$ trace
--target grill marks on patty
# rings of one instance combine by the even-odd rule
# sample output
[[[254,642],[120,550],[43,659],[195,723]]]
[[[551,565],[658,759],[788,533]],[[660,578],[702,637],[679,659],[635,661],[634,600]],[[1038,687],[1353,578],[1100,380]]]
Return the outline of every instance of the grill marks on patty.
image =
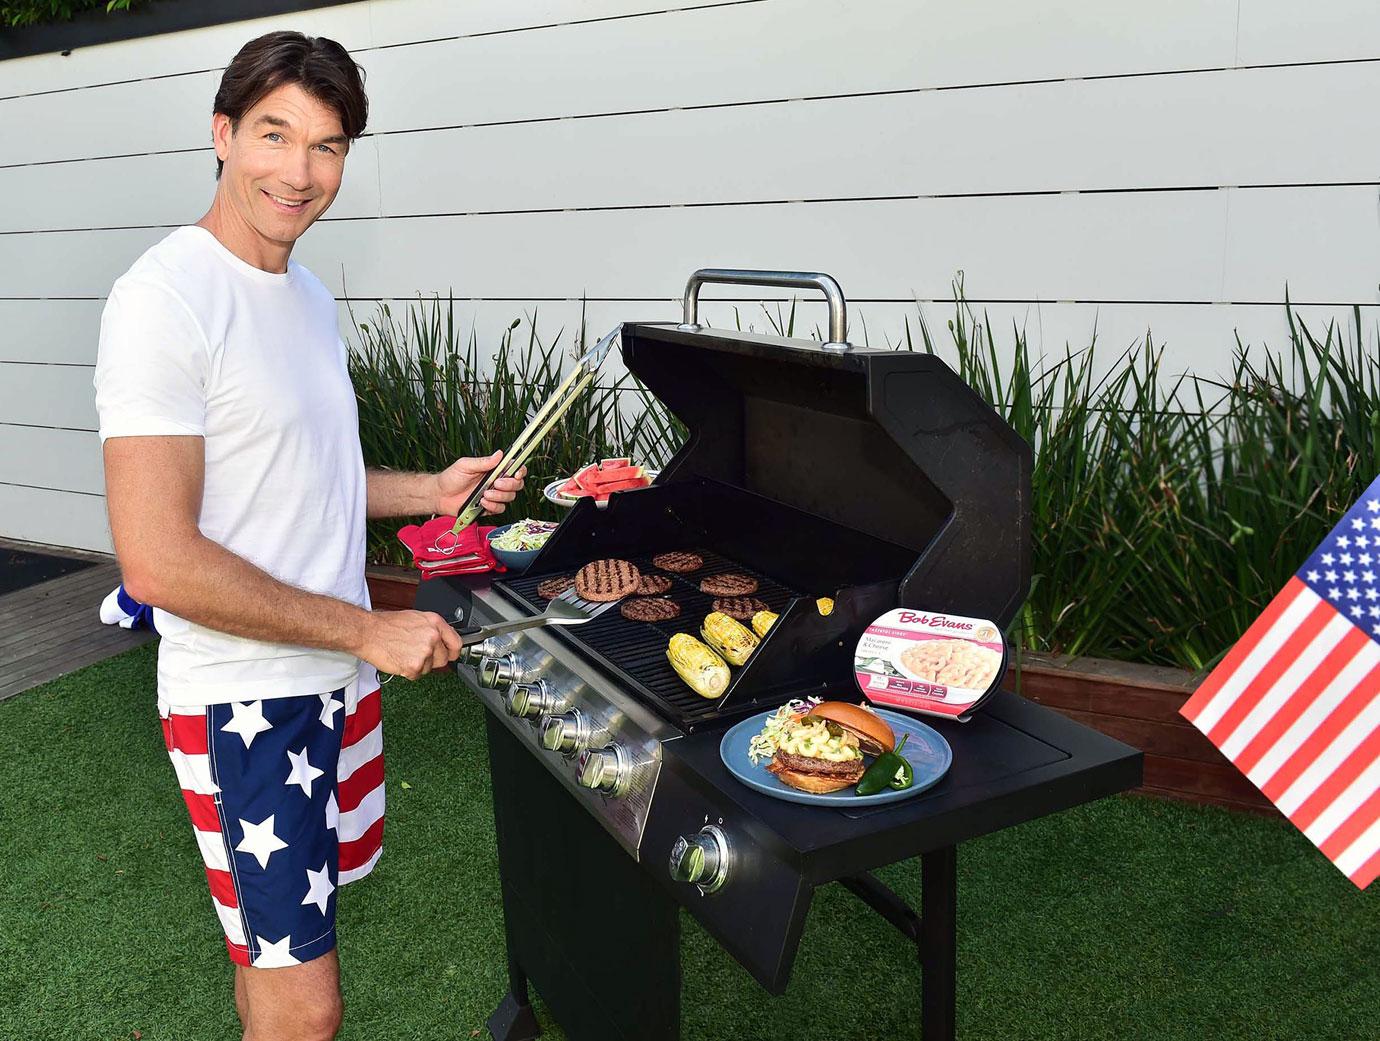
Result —
[[[657,596],[668,592],[672,586],[672,580],[667,576],[642,573],[636,593],[640,596]]]
[[[749,621],[755,613],[769,609],[767,604],[758,598],[750,597],[728,597],[717,599],[713,602],[713,610],[727,615],[740,621]]]
[[[697,553],[682,551],[676,551],[656,555],[652,559],[653,565],[664,570],[680,574],[686,574],[697,570],[704,566],[704,558]]]
[[[575,591],[584,599],[594,602],[608,602],[618,600],[635,592],[640,582],[641,575],[638,569],[628,561],[616,559],[600,559],[587,564],[575,576]]]
[[[536,590],[539,597],[548,600],[553,600],[575,585],[575,577],[571,575],[565,575],[548,578],[539,583]]]
[[[701,591],[710,595],[728,597],[744,597],[757,591],[760,582],[754,577],[740,573],[729,572],[723,574],[708,576],[699,583]]]
[[[655,597],[637,597],[623,601],[619,609],[621,614],[629,620],[644,622],[656,622],[672,620],[680,616],[681,608],[676,602],[667,598]]]

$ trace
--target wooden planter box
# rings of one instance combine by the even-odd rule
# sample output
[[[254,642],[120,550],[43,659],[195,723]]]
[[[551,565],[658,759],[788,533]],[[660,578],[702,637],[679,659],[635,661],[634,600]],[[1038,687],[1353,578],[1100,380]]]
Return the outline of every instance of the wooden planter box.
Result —
[[[1278,813],[1259,791],[1177,712],[1197,686],[1194,675],[1184,670],[1088,658],[1064,658],[1024,653],[1019,673],[1013,668],[1007,675],[1008,688],[1145,752],[1144,785],[1136,791],[1156,796],[1267,814]],[[419,576],[412,569],[393,567],[370,567],[368,577],[373,606],[382,609],[411,608]]]

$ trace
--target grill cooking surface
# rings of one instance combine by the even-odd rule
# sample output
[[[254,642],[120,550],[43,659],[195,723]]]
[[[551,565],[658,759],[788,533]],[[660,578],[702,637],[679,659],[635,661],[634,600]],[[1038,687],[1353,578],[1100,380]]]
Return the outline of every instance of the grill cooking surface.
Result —
[[[591,622],[575,627],[550,627],[558,636],[582,645],[609,667],[626,676],[633,689],[672,722],[688,732],[705,723],[749,713],[757,708],[751,703],[727,714],[717,711],[715,701],[700,697],[681,680],[665,657],[670,636],[682,631],[699,637],[699,627],[718,597],[700,591],[699,582],[708,576],[731,572],[753,575],[761,585],[750,595],[765,602],[771,611],[781,612],[791,599],[801,595],[778,582],[718,554],[693,547],[706,561],[701,569],[685,575],[660,570],[651,563],[651,555],[625,557],[646,574],[664,575],[672,579],[672,588],[662,596],[673,599],[683,610],[677,619],[655,623],[635,622],[624,618],[616,607]],[[535,590],[544,579],[563,572],[545,572],[494,581],[494,585],[535,614],[545,609],[547,602]]]

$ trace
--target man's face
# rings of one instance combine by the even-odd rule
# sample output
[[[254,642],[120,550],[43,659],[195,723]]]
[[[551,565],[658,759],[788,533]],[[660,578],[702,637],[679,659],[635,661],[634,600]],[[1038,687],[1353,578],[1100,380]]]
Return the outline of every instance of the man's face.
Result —
[[[218,113],[213,118],[213,138],[218,157],[224,162],[220,189],[239,216],[262,237],[289,246],[330,206],[339,190],[349,143],[336,112],[292,83],[271,91],[243,116],[236,129],[231,129],[229,117]]]

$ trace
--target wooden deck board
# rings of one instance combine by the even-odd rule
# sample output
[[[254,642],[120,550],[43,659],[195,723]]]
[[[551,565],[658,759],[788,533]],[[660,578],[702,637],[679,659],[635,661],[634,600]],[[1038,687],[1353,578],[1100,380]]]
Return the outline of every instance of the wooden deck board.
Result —
[[[0,596],[0,681],[0,701],[148,641],[153,635],[147,632],[132,632],[100,623],[98,611],[102,598],[121,582],[117,564],[107,561],[68,575]]]

